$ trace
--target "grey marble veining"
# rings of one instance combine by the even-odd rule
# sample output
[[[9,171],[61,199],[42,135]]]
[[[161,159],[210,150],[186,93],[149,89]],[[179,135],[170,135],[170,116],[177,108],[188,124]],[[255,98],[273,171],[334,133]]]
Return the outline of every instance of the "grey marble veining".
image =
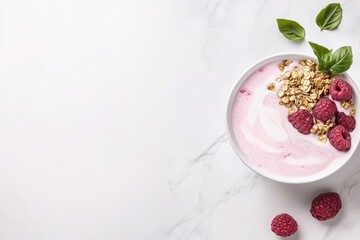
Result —
[[[189,214],[184,216],[176,222],[173,226],[169,228],[165,235],[165,239],[179,239],[190,239],[197,237],[200,239],[207,239],[207,233],[211,227],[211,219],[213,214],[217,209],[220,206],[232,198],[240,194],[251,190],[259,180],[260,176],[252,172],[248,172],[238,177],[232,185],[225,189],[221,189],[219,193],[215,197],[209,188],[210,187],[209,182],[211,182],[214,161],[219,161],[219,159],[216,155],[219,149],[223,144],[228,143],[228,138],[226,134],[223,134],[203,152],[197,157],[189,162],[188,167],[185,169],[185,173],[181,175],[181,177],[175,184],[171,184],[171,190],[176,195],[176,189],[191,173],[191,169],[196,164],[201,164],[201,167],[205,169],[205,173],[201,179],[202,183],[198,194],[196,206],[194,208]]]

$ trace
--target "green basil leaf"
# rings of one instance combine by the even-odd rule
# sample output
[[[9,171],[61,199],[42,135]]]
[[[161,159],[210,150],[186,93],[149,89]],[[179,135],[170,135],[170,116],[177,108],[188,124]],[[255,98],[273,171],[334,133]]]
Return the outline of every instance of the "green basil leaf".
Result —
[[[312,48],[314,53],[318,59],[319,63],[319,70],[322,71],[328,72],[330,69],[332,65],[332,50],[328,49],[327,48],[315,43],[309,41],[309,43]]]
[[[337,74],[343,73],[349,69],[353,61],[352,58],[353,58],[351,46],[344,46],[335,51],[332,57],[332,65],[330,69],[332,73]]]
[[[332,30],[337,28],[341,22],[342,18],[342,9],[339,3],[334,3],[327,5],[325,8],[320,11],[316,18],[316,24],[320,27],[321,31],[324,30]]]
[[[278,27],[280,31],[286,38],[290,40],[297,41],[301,40],[305,38],[305,31],[303,27],[301,25],[294,21],[285,19],[277,19],[277,21]]]

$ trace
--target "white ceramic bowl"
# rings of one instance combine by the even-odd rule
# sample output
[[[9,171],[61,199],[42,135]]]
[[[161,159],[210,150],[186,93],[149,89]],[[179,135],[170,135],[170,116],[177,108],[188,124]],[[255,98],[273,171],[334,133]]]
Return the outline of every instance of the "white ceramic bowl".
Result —
[[[274,55],[265,58],[254,64],[244,72],[234,86],[229,97],[227,105],[227,120],[226,118],[227,132],[232,146],[238,156],[249,168],[266,177],[273,180],[286,183],[307,183],[319,180],[325,178],[339,169],[351,158],[358,146],[360,134],[358,130],[356,130],[351,133],[352,145],[348,152],[344,152],[341,158],[334,161],[325,169],[312,175],[301,177],[295,177],[281,176],[267,170],[259,167],[247,158],[247,157],[238,144],[233,130],[232,121],[232,110],[235,97],[244,81],[253,73],[261,67],[269,63],[276,61],[280,61],[284,59],[311,59],[317,62],[317,59],[309,55],[298,53],[284,53],[280,54]],[[359,107],[359,99],[360,93],[358,87],[348,74],[343,74],[354,89],[354,99],[355,106]],[[357,122],[359,123],[359,112],[355,117]],[[358,129],[360,126],[357,126]]]

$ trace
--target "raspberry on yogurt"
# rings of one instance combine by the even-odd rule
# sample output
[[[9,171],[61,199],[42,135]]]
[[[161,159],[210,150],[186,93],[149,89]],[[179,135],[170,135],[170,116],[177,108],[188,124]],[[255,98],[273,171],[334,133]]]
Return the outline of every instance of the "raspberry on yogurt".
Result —
[[[353,93],[353,89],[351,85],[344,80],[342,79],[336,79],[331,83],[330,88],[330,94],[333,100],[343,101],[350,100],[352,97]]]
[[[293,126],[295,128],[301,133],[307,135],[308,133],[309,135],[314,124],[313,119],[313,117],[308,111],[304,110],[300,110],[296,112],[287,116],[289,121]]]
[[[336,104],[331,100],[330,99],[325,97],[325,98],[320,99],[316,104],[312,112],[312,115],[317,119],[323,122],[327,122],[325,121],[330,120],[334,117],[337,110]]]
[[[350,134],[346,128],[341,125],[337,125],[329,130],[328,133],[328,137],[330,142],[337,150],[342,151],[347,151],[350,149],[351,145],[351,138]]]
[[[341,125],[346,128],[349,132],[351,132],[355,129],[356,125],[356,121],[354,117],[355,116],[351,116],[347,115],[343,112],[338,112],[334,115],[336,116],[335,121],[335,122],[337,125]]]

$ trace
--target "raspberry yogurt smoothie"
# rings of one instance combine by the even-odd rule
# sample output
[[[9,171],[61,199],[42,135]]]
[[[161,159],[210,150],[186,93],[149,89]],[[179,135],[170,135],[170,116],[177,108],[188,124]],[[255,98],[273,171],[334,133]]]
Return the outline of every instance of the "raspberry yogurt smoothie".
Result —
[[[299,109],[293,109],[287,104],[289,100],[282,98],[283,92],[279,91],[279,87],[286,90],[287,86],[281,86],[280,81],[274,81],[286,73],[292,75],[294,68],[298,68],[300,74],[305,74],[309,67],[301,63],[300,59],[292,59],[292,61],[283,62],[279,65],[279,61],[270,63],[260,68],[247,78],[241,86],[234,100],[232,112],[232,125],[235,137],[238,144],[247,157],[251,161],[259,167],[281,176],[299,177],[303,177],[311,175],[321,171],[327,167],[330,163],[339,159],[344,152],[338,150],[334,146],[327,138],[327,131],[335,126],[335,120],[330,120],[322,122],[316,120],[311,117],[314,122],[308,127],[306,135],[300,133],[301,129],[296,129],[288,119],[288,115],[301,110]],[[305,101],[304,109],[311,112],[319,99],[328,98],[326,91],[330,88],[330,81],[324,88],[325,93],[315,91],[307,89],[306,81],[301,81],[304,85],[299,89],[309,92],[309,102]],[[341,102],[336,102],[335,110],[349,114],[350,108],[344,109]],[[279,100],[285,101],[279,104]],[[346,103],[351,105],[351,101]]]

